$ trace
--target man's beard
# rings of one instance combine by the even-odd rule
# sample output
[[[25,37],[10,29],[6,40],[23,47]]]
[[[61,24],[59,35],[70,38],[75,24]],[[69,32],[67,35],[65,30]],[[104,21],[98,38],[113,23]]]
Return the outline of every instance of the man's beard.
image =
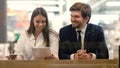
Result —
[[[78,23],[80,24],[72,24],[73,29],[74,28],[78,28],[82,26],[82,24]]]

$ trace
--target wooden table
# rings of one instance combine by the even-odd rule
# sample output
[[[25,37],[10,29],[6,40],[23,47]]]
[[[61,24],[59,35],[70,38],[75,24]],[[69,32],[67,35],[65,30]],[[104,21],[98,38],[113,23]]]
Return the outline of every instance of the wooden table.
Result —
[[[0,68],[118,68],[118,62],[120,61],[116,60],[118,59],[112,60],[98,59],[100,60],[96,59],[98,60],[14,60],[4,61],[6,60],[0,61]]]

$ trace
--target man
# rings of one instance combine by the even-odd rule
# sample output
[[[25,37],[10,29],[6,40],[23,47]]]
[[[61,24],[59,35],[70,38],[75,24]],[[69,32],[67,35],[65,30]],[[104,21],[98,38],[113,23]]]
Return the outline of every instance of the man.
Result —
[[[70,59],[74,60],[83,59],[107,59],[109,58],[108,54],[108,50],[106,44],[104,35],[103,30],[100,26],[88,23],[91,17],[91,9],[89,5],[84,3],[78,2],[74,4],[73,4],[71,8],[70,7],[71,15],[71,22],[73,23],[60,29],[59,34],[60,39],[59,42],[59,59]],[[79,31],[81,36],[80,40],[78,42],[78,35],[77,31]]]

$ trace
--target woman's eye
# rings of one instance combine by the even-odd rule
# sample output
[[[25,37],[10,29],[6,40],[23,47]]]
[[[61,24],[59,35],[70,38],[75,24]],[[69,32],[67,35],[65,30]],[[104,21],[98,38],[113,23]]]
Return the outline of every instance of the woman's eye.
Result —
[[[39,23],[41,21],[36,21],[36,23]]]
[[[46,23],[46,21],[41,21],[42,23]]]
[[[36,23],[46,23],[46,21],[36,21]]]

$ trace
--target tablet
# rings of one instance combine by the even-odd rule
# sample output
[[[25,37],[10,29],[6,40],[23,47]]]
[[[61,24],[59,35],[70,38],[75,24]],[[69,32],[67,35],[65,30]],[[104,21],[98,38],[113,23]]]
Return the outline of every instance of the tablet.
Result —
[[[43,59],[47,56],[50,56],[51,54],[51,52],[50,47],[43,47],[41,48],[32,48],[33,53],[34,57],[34,59]]]

